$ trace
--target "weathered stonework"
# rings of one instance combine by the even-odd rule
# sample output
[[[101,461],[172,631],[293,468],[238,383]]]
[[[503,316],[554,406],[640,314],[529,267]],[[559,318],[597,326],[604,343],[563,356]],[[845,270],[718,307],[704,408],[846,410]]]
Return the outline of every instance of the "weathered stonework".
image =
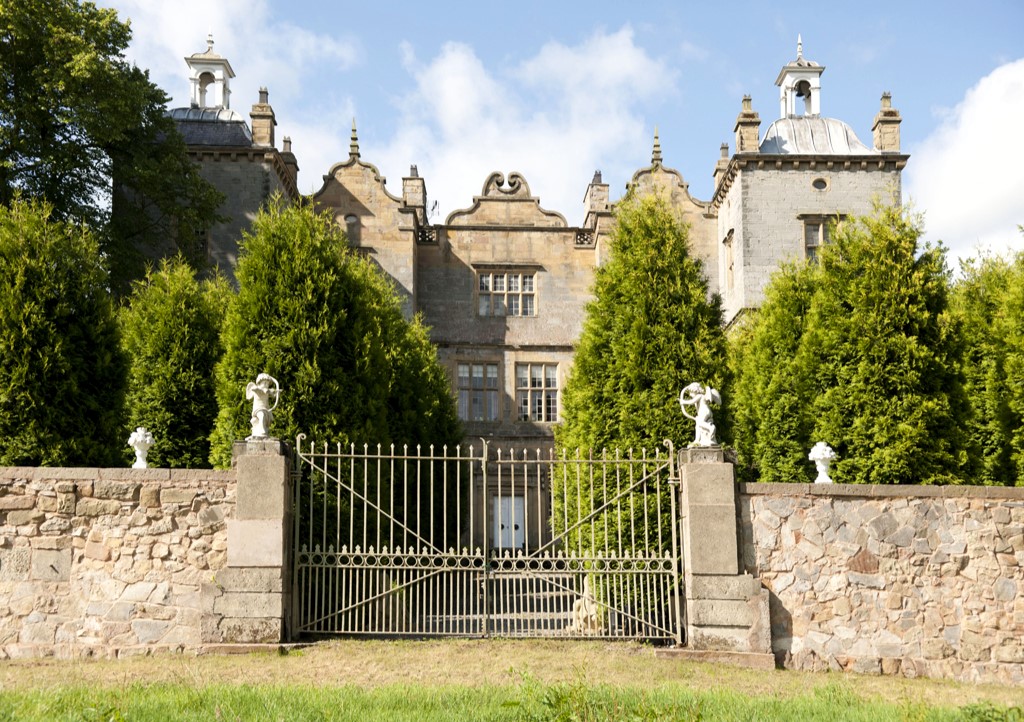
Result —
[[[772,646],[778,660],[789,668],[810,670],[829,669],[1024,685],[1024,489],[969,487],[874,487],[796,484],[740,484],[739,504],[742,560],[747,572],[758,576],[771,593]]]
[[[227,521],[235,514],[235,473],[231,471],[144,469],[1,468],[0,473],[0,656],[106,657],[194,647],[219,635],[224,616],[215,609],[216,579],[227,560]]]

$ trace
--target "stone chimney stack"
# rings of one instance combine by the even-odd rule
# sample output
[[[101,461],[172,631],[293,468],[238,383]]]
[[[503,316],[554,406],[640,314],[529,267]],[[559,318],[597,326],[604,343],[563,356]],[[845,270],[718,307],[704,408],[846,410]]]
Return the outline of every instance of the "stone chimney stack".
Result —
[[[261,87],[259,93],[259,102],[253,105],[250,113],[253,142],[255,146],[265,148],[274,147],[275,143],[274,129],[276,125],[276,120],[274,111],[268,100],[268,91],[266,87]]]
[[[596,214],[607,214],[609,210],[609,185],[603,182],[601,170],[596,170],[593,178],[586,191],[584,199],[585,213],[584,227],[592,229],[596,226]]]
[[[281,153],[282,160],[283,160],[293,181],[297,184],[297,176],[299,169],[295,155],[292,152],[292,145],[290,136],[283,137],[283,149]]]
[[[760,121],[759,114],[752,110],[751,96],[745,95],[742,101],[742,108],[737,118],[734,129],[735,135],[735,145],[737,153],[754,153],[759,152],[759,131]]]
[[[425,180],[419,176],[417,165],[411,165],[409,175],[403,178],[403,199],[407,207],[413,208],[426,209],[427,197],[425,185]]]
[[[716,163],[713,173],[714,187],[717,189],[728,167],[729,161],[729,147],[727,143],[722,143],[720,150],[720,157]]]
[[[899,111],[893,108],[891,102],[891,94],[887,91],[882,94],[880,110],[874,119],[873,130],[873,144],[875,149],[884,153],[898,153],[900,149],[900,131],[901,117]]]

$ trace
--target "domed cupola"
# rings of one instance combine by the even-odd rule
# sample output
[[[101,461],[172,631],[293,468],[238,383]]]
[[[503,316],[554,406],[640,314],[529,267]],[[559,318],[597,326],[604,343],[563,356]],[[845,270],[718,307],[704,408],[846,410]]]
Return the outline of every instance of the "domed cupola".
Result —
[[[802,39],[798,36],[796,59],[784,66],[775,82],[780,89],[780,118],[769,126],[760,142],[759,151],[764,154],[807,155],[864,155],[878,152],[867,147],[859,140],[851,127],[841,120],[823,117],[821,113],[821,76],[825,68],[817,63],[803,57]]]

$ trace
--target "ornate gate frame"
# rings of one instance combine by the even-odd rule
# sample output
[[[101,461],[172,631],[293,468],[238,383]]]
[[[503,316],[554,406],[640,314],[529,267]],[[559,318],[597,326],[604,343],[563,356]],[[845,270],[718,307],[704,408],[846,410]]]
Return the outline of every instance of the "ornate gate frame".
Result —
[[[671,442],[665,451],[559,458],[552,452],[491,452],[488,446],[434,450],[306,444],[304,434],[297,437],[294,473],[294,630],[301,635],[626,638],[682,645],[684,604],[677,470]],[[501,509],[522,507],[523,513],[509,520]],[[522,539],[516,548],[502,548],[499,543],[510,538]],[[521,503],[502,504],[500,499],[521,498]]]

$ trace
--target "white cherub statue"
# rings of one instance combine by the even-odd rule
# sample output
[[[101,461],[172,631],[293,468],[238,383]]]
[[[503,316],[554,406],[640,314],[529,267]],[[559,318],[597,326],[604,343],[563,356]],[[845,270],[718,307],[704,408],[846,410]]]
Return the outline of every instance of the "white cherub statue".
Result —
[[[815,463],[818,474],[814,483],[829,484],[833,482],[828,473],[830,464],[837,456],[834,450],[825,442],[819,441],[812,448],[808,458]]]
[[[131,434],[127,443],[135,451],[136,459],[131,468],[142,469],[148,468],[147,458],[148,450],[154,444],[154,439],[151,433],[144,427],[138,427]]]
[[[257,377],[255,382],[249,382],[246,387],[246,400],[253,401],[253,408],[250,421],[251,423],[252,433],[248,440],[262,439],[269,437],[269,430],[273,417],[272,411],[278,404],[280,393],[280,387],[276,379],[265,373],[260,373]],[[274,395],[273,403],[271,406],[269,396]]]
[[[585,576],[583,582],[583,595],[574,602],[572,613],[572,622],[566,631],[584,634],[595,634],[601,631],[602,627],[598,604],[592,592],[589,577]]]
[[[704,447],[717,446],[716,428],[710,406],[713,402],[716,406],[721,404],[721,398],[719,393],[716,389],[694,382],[685,387],[680,393],[679,400],[683,415],[696,422],[695,437],[693,442],[688,445],[692,447]],[[690,405],[696,407],[695,415],[688,414],[687,409]]]

